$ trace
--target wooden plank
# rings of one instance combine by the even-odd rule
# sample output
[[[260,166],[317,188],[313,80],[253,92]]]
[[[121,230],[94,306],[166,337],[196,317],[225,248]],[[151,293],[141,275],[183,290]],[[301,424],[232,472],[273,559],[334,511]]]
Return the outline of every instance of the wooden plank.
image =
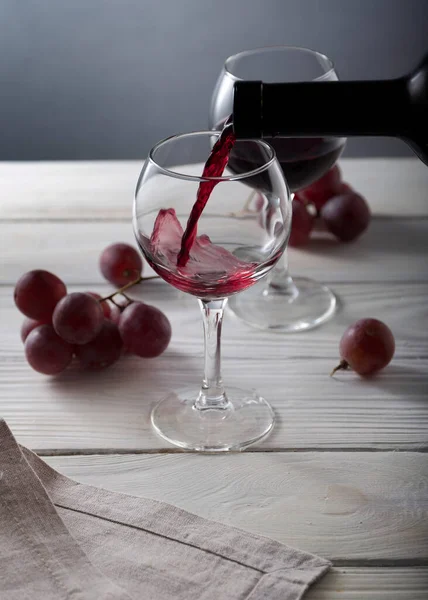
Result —
[[[67,284],[84,284],[105,283],[98,266],[99,257],[104,248],[113,242],[126,242],[136,246],[133,234],[131,220],[127,222],[112,222],[108,223],[92,222],[66,222],[56,223],[42,222],[38,223],[20,222],[3,224],[0,240],[0,254],[2,261],[0,272],[0,283],[14,283],[23,272],[37,267],[52,271],[65,280]],[[145,273],[152,273],[151,269],[146,265]]]
[[[150,424],[150,413],[153,406],[173,390],[194,384],[196,396],[203,360],[172,349],[156,360],[144,361],[135,357],[127,357],[103,373],[83,374],[71,368],[56,379],[41,376],[30,369],[20,351],[19,355],[4,354],[0,367],[0,413],[13,427],[20,442],[36,450],[51,451],[148,451],[171,447],[155,435]],[[330,361],[321,359],[309,361],[291,359],[281,367],[269,361],[235,359],[225,362],[223,373],[226,384],[255,388],[272,403],[278,423],[269,438],[252,450],[271,449],[282,450],[347,448],[428,450],[428,445],[427,360],[420,361],[415,369],[409,361],[399,360],[374,381],[362,381],[349,372],[334,379],[329,377]]]
[[[124,219],[128,218],[137,179],[144,159],[140,161],[8,162],[0,163],[0,178],[2,185],[0,192],[0,219]],[[379,215],[406,216],[428,216],[428,204],[426,192],[428,185],[428,170],[417,158],[406,158],[341,159],[340,164],[344,178],[356,189],[366,197],[373,211]]]
[[[402,568],[398,567],[388,568],[350,568],[334,568],[329,572],[306,593],[305,600],[361,600],[365,599],[370,600],[426,600],[428,585],[428,569],[423,567],[419,568]]]
[[[220,456],[203,456],[199,454],[56,457],[46,459],[54,468],[79,481],[134,495],[163,500],[205,517],[273,538],[281,542],[343,563],[356,560],[423,561],[428,557],[428,462],[425,455],[416,453],[334,453],[309,452],[297,454],[259,453],[255,454],[239,453]]]
[[[373,220],[367,233],[353,244],[339,244],[324,234],[317,235],[305,249],[290,249],[290,266],[292,274],[315,278],[319,281],[344,283],[365,282],[428,282],[428,219],[415,219],[401,220],[380,218]],[[2,258],[0,273],[0,284],[14,284],[22,272],[33,268],[43,268],[55,272],[70,284],[91,284],[104,282],[97,266],[100,254],[107,245],[117,241],[127,242],[135,245],[130,219],[129,222],[72,222],[50,223],[13,222],[3,225],[0,241],[0,254]]]
[[[2,183],[0,210],[0,219],[9,219],[128,219],[132,205],[134,191],[144,159],[140,161],[68,161],[0,162],[0,179]]]
[[[343,178],[347,181],[360,193],[364,195],[375,215],[408,217],[415,216],[428,216],[428,169],[419,159],[411,158],[381,158],[367,159],[362,158],[358,159],[342,159],[339,163],[343,172]]]
[[[291,335],[276,335],[250,329],[228,313],[225,322],[223,344],[223,373],[226,383],[256,388],[272,402],[278,417],[278,426],[260,448],[406,448],[419,449],[428,447],[428,349],[425,328],[420,326],[427,321],[426,299],[428,284],[407,286],[365,284],[340,286],[344,307],[334,320],[315,331]],[[150,450],[168,446],[150,431],[149,416],[152,405],[172,389],[192,383],[199,386],[203,365],[202,327],[195,300],[179,294],[162,281],[146,282],[133,296],[157,306],[166,313],[172,323],[173,337],[165,355],[150,361],[128,356],[104,372],[91,375],[80,373],[75,366],[57,378],[49,378],[34,372],[25,361],[19,330],[22,317],[14,305],[12,287],[0,287],[0,329],[3,335],[0,350],[0,414],[12,422],[23,443],[39,450],[117,449],[124,450]],[[375,379],[366,382],[349,372],[330,378],[329,373],[337,362],[339,339],[346,325],[355,319],[368,314],[382,318],[392,327],[398,343],[394,361]],[[106,293],[109,286],[90,286],[92,290]],[[70,287],[71,291],[89,289],[84,287]]]
[[[227,361],[236,357],[243,359],[253,359],[257,356],[262,360],[276,361],[279,368],[291,357],[311,360],[319,357],[331,359],[332,366],[338,357],[339,341],[346,327],[357,319],[369,316],[383,320],[393,331],[396,342],[395,358],[416,359],[428,358],[428,338],[423,324],[428,321],[428,284],[396,284],[363,283],[359,284],[336,284],[334,288],[340,299],[340,308],[332,320],[315,330],[293,334],[278,334],[251,328],[236,318],[230,309],[226,313],[223,331],[223,358]],[[201,356],[203,351],[202,324],[197,303],[193,297],[182,294],[161,280],[145,282],[129,291],[129,296],[156,306],[167,314],[173,326],[173,344],[182,354],[190,356]],[[2,333],[4,350],[13,354],[21,351],[21,342],[18,333],[23,317],[14,304],[12,286],[2,286],[0,290],[0,326]],[[114,289],[108,285],[68,286],[69,292],[93,290],[106,297]]]

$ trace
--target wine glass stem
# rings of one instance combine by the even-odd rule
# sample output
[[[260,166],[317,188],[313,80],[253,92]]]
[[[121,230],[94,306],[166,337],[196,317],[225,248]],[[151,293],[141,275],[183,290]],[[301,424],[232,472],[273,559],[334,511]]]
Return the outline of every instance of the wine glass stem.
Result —
[[[282,256],[267,277],[267,284],[265,294],[276,292],[280,292],[287,295],[293,296],[298,292],[289,271],[288,266],[288,254],[286,249]]]
[[[293,297],[298,293],[297,289],[289,272],[288,259],[288,252],[286,248],[283,254],[269,274],[266,279],[266,288],[264,294],[267,295],[271,293],[279,292],[288,296]],[[291,195],[291,200],[294,201],[294,192]]]
[[[226,409],[231,407],[225,393],[221,375],[221,333],[224,310],[227,299],[211,300],[199,300],[199,304],[201,309],[203,320],[205,348],[205,362],[204,377],[199,395],[195,403],[195,408],[199,410],[214,409]]]

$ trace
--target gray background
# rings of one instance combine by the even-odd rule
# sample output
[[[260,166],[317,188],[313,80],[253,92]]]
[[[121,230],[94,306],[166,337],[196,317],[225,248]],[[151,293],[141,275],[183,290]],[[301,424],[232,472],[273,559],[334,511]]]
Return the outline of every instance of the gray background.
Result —
[[[222,64],[228,55],[253,47],[281,44],[309,46],[332,57],[341,79],[392,77],[400,75],[412,68],[428,49],[428,0],[45,0],[0,0],[0,160],[143,158],[154,142],[173,133],[206,127],[211,94]],[[349,141],[345,156],[412,155],[402,141],[386,139],[361,139]]]

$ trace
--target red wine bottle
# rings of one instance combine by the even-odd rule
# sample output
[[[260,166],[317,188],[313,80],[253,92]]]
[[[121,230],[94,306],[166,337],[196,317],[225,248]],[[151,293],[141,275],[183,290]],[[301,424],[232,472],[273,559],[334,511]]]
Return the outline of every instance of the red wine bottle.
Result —
[[[394,79],[343,81],[319,81],[288,83],[264,83],[260,81],[238,81],[234,83],[233,125],[236,138],[305,137],[323,136],[340,137],[373,136],[396,137],[406,142],[423,162],[428,165],[428,53],[418,66],[408,74]]]

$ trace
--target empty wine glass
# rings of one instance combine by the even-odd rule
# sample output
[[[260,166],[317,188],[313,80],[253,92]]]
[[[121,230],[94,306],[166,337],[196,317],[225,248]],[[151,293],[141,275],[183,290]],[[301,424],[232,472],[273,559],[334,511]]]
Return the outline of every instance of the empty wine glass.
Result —
[[[201,451],[224,451],[241,449],[267,436],[274,426],[274,413],[269,403],[255,391],[224,386],[220,370],[220,343],[223,314],[227,299],[252,286],[271,270],[283,253],[289,237],[292,211],[290,194],[274,150],[265,141],[250,141],[258,151],[249,171],[235,174],[226,168],[222,177],[201,177],[203,166],[218,135],[210,131],[176,135],[160,142],[149,152],[136,187],[133,217],[134,232],[141,251],[152,268],[166,281],[180,290],[196,297],[202,312],[205,342],[205,368],[202,385],[173,391],[152,410],[151,423],[160,436],[179,447]],[[184,233],[200,184],[214,183],[211,195],[198,223],[197,236],[190,249],[190,255],[185,266],[177,266]],[[261,202],[259,219],[242,222],[232,217],[231,212],[238,210],[248,195],[248,182],[258,191]],[[243,142],[236,142],[229,156],[239,156]]]
[[[336,307],[336,298],[333,292],[324,285],[304,277],[290,277],[286,251],[283,258],[264,281],[242,294],[231,299],[228,306],[237,316],[252,326],[279,332],[295,332],[311,329],[326,321],[334,314]],[[306,48],[286,46],[273,46],[246,51],[229,57],[225,62],[213,92],[208,126],[213,130],[221,130],[232,112],[233,104],[234,85],[237,80],[260,80],[266,83],[275,82],[310,81],[334,81],[338,79],[332,61],[324,55]],[[276,137],[266,139],[274,148],[291,192],[302,190],[317,180],[333,166],[343,151],[346,138],[294,138]],[[251,214],[250,205],[253,193],[237,214],[245,217]]]

